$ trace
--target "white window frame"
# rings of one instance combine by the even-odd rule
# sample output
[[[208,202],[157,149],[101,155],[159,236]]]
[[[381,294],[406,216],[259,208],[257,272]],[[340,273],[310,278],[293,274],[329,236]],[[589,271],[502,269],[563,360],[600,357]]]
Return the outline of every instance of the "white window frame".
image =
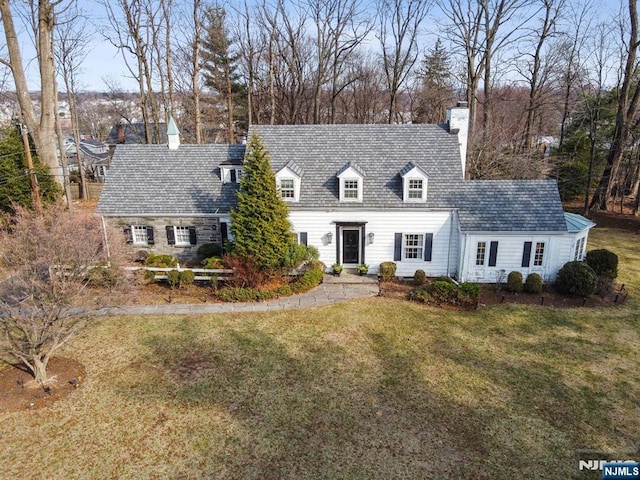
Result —
[[[239,184],[244,170],[240,167],[227,167],[223,166],[221,169],[221,181],[225,184],[231,183],[235,183]],[[232,176],[233,171],[235,178],[235,182],[233,181]]]
[[[175,246],[191,246],[190,237],[190,226],[173,226],[174,232]],[[184,239],[186,235],[186,240]]]
[[[543,266],[544,262],[544,256],[546,247],[544,242],[536,242],[535,247],[533,254],[534,255],[533,262],[533,266],[536,267]]]
[[[342,180],[342,201],[359,201],[360,195],[361,186],[360,179],[356,178],[346,178]]]
[[[295,179],[290,177],[283,177],[279,179],[279,183],[278,183],[280,195],[281,199],[288,201],[295,201],[296,197]],[[290,186],[283,186],[283,182],[290,182]]]
[[[283,201],[290,202],[298,202],[300,197],[301,182],[301,178],[297,174],[287,167],[284,167],[276,173],[276,186],[278,190],[278,194]],[[281,182],[284,180],[293,180],[293,197],[285,197],[281,194],[283,190]]]
[[[411,170],[402,175],[403,187],[403,201],[407,203],[426,203],[428,182],[428,178],[420,168],[414,166]],[[416,181],[421,181],[421,188],[416,188],[411,186],[411,183]],[[420,196],[415,196],[415,192],[419,192]]]
[[[484,266],[486,262],[487,258],[487,241],[477,241],[476,251],[475,266],[479,267],[480,266]]]
[[[403,233],[402,254],[402,261],[422,261],[424,257],[424,234],[420,233]],[[408,254],[409,251],[413,252],[410,257]]]
[[[364,178],[354,167],[348,167],[345,171],[338,175],[339,181],[339,193],[341,202],[363,202],[363,190]],[[346,182],[357,182],[357,188],[349,187],[351,188],[346,188]],[[346,197],[346,191],[351,192],[355,192],[356,196],[354,197]]]
[[[131,236],[133,245],[148,245],[147,225],[131,225]]]

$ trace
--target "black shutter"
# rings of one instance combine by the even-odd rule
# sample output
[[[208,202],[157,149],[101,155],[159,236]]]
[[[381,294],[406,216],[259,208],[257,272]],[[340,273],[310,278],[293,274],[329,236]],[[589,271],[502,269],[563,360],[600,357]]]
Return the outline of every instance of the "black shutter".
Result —
[[[306,246],[308,245],[308,236],[307,232],[300,232],[299,235],[299,243]]]
[[[394,254],[394,261],[401,261],[402,257],[402,246],[403,234],[401,233],[395,233]]]
[[[531,254],[532,242],[524,242],[524,244],[522,260],[521,266],[524,267],[529,267],[530,265],[530,258]]]
[[[155,241],[154,240],[154,229],[152,226],[148,226],[146,227],[147,235],[147,243],[150,245],[154,245]]]
[[[175,234],[173,226],[166,226],[166,229],[167,241],[169,245],[175,245]]]
[[[424,260],[427,261],[431,261],[432,259],[433,233],[426,233],[424,239]]]
[[[197,240],[196,227],[192,226],[190,226],[189,229],[189,237],[190,243],[191,245],[195,245],[197,244]]]
[[[498,247],[498,242],[493,240],[490,244],[489,261],[488,266],[492,267],[496,266],[497,253]]]
[[[231,169],[230,172],[230,177],[231,183],[236,183],[236,171],[235,169]]]
[[[133,239],[132,228],[129,226],[128,226],[123,229],[123,232],[126,238],[126,242],[127,244],[131,244],[133,243]]]

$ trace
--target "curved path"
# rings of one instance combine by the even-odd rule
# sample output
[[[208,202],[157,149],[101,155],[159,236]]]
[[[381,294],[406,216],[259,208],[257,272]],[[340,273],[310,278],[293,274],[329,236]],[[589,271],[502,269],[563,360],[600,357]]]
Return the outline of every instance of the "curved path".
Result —
[[[379,289],[377,281],[360,280],[356,283],[350,283],[347,279],[337,282],[326,276],[324,283],[305,293],[263,302],[219,303],[185,304],[138,305],[102,308],[98,313],[102,315],[144,315],[155,314],[159,315],[178,314],[234,313],[245,312],[259,312],[312,307],[329,305],[349,300],[379,295]]]

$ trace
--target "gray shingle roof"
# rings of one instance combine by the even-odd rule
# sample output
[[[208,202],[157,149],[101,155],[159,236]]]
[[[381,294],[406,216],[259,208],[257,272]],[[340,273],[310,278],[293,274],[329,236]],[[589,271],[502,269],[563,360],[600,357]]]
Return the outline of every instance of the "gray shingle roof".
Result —
[[[457,136],[449,133],[439,126],[422,124],[418,125],[337,125],[253,126],[250,133],[257,132],[270,153],[273,170],[278,171],[292,160],[304,170],[299,202],[289,208],[377,208],[441,208],[452,207],[442,201],[443,194],[461,183],[462,169]],[[426,204],[410,204],[403,201],[402,179],[400,173],[409,161],[430,174]],[[349,163],[357,165],[364,175],[363,202],[346,204],[339,202],[339,179],[335,176]]]
[[[101,214],[126,216],[131,215],[168,215],[209,214],[219,212],[228,212],[234,203],[237,184],[223,184],[220,179],[219,165],[226,161],[237,163],[244,157],[244,145],[216,145],[182,145],[176,150],[169,150],[166,145],[120,145],[116,147],[108,177],[105,183],[96,211]]]
[[[567,227],[556,184],[552,181],[505,180],[463,181],[457,136],[436,125],[315,125],[311,126],[254,126],[251,131],[258,133],[270,153],[272,166],[275,172],[287,166],[303,173],[300,202],[289,205],[291,209],[392,209],[458,209],[462,231],[496,231],[567,232]],[[109,173],[97,209],[99,214],[125,216],[144,215],[182,215],[227,213],[235,203],[237,184],[221,184],[219,165],[237,165],[242,161],[245,145],[182,145],[176,150],[169,150],[166,145],[121,145],[116,148]],[[363,203],[340,203],[338,172],[348,163],[358,166],[364,175]],[[429,173],[426,203],[404,203],[401,173],[410,163]]]
[[[445,195],[446,201],[459,209],[460,226],[463,231],[509,232],[514,231],[547,232],[566,232],[567,228],[556,182],[551,180],[474,180],[463,182],[454,190]]]

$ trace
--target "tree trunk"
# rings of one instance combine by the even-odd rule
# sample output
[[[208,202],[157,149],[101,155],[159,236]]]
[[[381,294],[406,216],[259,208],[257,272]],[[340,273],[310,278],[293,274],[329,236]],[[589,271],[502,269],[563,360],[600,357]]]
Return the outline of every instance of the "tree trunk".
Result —
[[[41,354],[37,354],[33,353],[31,360],[31,364],[32,372],[34,376],[34,380],[38,383],[42,385],[48,380],[47,367],[49,359],[47,356],[42,356]]]

